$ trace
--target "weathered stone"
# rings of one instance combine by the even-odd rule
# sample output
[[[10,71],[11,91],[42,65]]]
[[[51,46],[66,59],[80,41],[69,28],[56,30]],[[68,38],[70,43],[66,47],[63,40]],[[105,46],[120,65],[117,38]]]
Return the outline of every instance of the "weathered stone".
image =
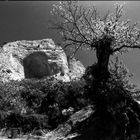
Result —
[[[69,74],[70,79],[74,79],[79,78],[83,75],[85,71],[85,67],[84,66],[80,61],[75,59],[76,58],[71,58],[73,59],[68,59]]]
[[[83,65],[82,65],[80,61],[72,60],[67,61],[67,57],[64,51],[60,46],[56,46],[52,40],[53,39],[41,39],[43,40],[26,41],[28,40],[17,41],[4,44],[0,52],[0,77],[2,81],[6,82],[10,80],[19,80],[19,81],[25,78],[42,78],[45,76],[49,76],[53,75],[56,78],[64,81],[67,82],[74,78],[78,76],[79,77],[83,74],[85,69]]]
[[[74,137],[78,136],[78,134],[77,133],[73,134],[70,134],[71,131],[73,127],[79,123],[80,123],[85,120],[94,113],[93,107],[92,106],[88,106],[80,110],[72,115],[71,116],[65,123],[60,125],[54,130],[46,134],[45,136],[47,140],[69,140],[73,138]]]

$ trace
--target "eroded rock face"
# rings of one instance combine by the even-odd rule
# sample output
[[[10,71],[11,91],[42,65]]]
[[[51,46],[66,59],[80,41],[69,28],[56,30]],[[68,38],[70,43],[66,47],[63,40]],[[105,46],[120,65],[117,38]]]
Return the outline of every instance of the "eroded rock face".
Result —
[[[88,118],[93,114],[94,114],[95,110],[93,110],[92,106],[88,106],[80,110],[72,115],[71,116],[65,123],[60,125],[55,129],[52,131],[51,131],[44,135],[45,139],[50,140],[82,140],[77,137],[79,135],[76,133],[71,133],[71,131],[73,128],[74,127],[78,124],[84,121]],[[88,139],[89,138],[85,139],[88,140]],[[33,136],[32,138],[34,138]]]
[[[85,71],[85,67],[84,66],[80,61],[75,59],[75,58],[71,59],[68,59],[69,74],[70,79],[74,79],[79,78],[83,75]]]
[[[19,80],[19,81],[25,78],[41,78],[45,76],[55,75],[53,76],[56,78],[65,81],[69,81],[73,78],[75,77],[75,72],[77,72],[77,75],[82,75],[85,69],[82,65],[80,66],[78,61],[71,61],[71,59],[68,63],[67,57],[63,49],[59,46],[55,45],[52,39],[41,39],[43,40],[26,41],[28,40],[17,41],[8,43],[3,46],[0,53],[0,77],[2,81],[6,82],[10,80]],[[78,71],[78,67],[82,67],[80,68],[84,70],[83,71],[79,70]],[[76,70],[73,69],[76,68]]]

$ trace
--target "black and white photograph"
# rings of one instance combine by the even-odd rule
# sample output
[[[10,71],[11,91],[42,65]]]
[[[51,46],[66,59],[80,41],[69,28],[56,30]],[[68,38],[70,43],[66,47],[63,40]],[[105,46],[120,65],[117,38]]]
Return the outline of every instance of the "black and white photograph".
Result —
[[[82,1],[78,0],[58,1],[24,1],[2,0],[0,3],[0,140],[140,140],[140,1]]]

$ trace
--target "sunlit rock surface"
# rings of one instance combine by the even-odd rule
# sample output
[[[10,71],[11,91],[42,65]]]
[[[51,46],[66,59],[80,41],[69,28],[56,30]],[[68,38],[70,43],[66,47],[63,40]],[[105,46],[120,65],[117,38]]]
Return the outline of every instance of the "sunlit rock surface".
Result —
[[[71,131],[74,126],[83,121],[93,114],[94,112],[93,108],[90,106],[86,106],[88,107],[84,108],[77,112],[72,115],[64,124],[60,125],[54,130],[49,133],[46,134],[45,137],[47,140],[69,140],[79,135],[76,133],[70,134]]]
[[[81,63],[80,61],[76,61],[75,59],[69,60],[67,60],[67,57],[63,49],[59,46],[55,45],[55,43],[51,40],[53,39],[41,39],[43,40],[38,40],[30,41],[24,40],[20,41],[10,42],[4,45],[1,50],[0,55],[0,74],[1,80],[5,82],[11,80],[19,80],[19,81],[25,78],[39,78],[37,79],[43,78],[46,76],[53,76],[58,79],[62,80],[66,82],[69,81],[74,78],[82,76],[85,70],[85,68]]]
[[[84,66],[80,61],[75,59],[75,58],[71,59],[68,59],[69,74],[70,79],[74,79],[79,78],[82,76],[85,71],[85,67]]]

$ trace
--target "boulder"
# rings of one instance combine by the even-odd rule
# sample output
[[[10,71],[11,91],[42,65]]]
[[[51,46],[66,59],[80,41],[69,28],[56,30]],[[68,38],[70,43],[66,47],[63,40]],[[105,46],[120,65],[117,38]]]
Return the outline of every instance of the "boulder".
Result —
[[[75,79],[79,78],[83,75],[85,71],[85,67],[84,66],[79,60],[75,58],[69,59],[69,57],[67,57],[68,59],[66,60],[68,60],[69,74],[70,79]]]
[[[85,68],[81,63],[80,61],[76,61],[76,59],[74,59],[68,60],[66,55],[63,49],[59,46],[55,45],[52,39],[43,39],[41,40],[36,40],[30,41],[24,40],[12,42],[7,43],[3,45],[0,51],[0,77],[3,82],[6,82],[10,80],[19,80],[19,81],[25,78],[36,78],[38,79],[43,78],[46,76],[53,76],[58,79],[62,80],[66,82],[76,77],[78,77],[82,76],[85,70]]]
[[[42,140],[73,140],[71,139],[79,140],[78,138],[79,134],[77,133],[72,133],[72,129],[78,124],[84,121],[88,118],[93,114],[94,114],[95,111],[93,106],[88,106],[76,112],[72,115],[70,117],[65,123],[61,124],[55,129],[49,132],[48,132],[41,137],[37,137],[40,138]],[[27,138],[31,139],[35,139],[36,137],[37,136],[31,135]]]

